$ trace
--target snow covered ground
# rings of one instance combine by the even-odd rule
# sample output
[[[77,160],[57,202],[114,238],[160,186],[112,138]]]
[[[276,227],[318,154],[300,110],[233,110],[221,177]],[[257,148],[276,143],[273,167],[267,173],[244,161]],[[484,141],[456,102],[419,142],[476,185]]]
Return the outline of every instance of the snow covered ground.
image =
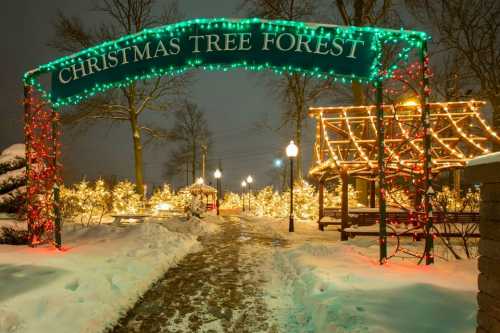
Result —
[[[338,242],[338,232],[333,231],[319,232],[316,223],[296,222],[295,233],[288,234],[288,220],[246,218],[253,228],[267,228],[270,232],[287,240],[287,247],[283,249],[277,248],[267,270],[269,277],[267,302],[279,315],[283,332],[315,332],[319,333],[366,332],[374,333],[385,332],[403,333],[437,332],[462,333],[475,331],[477,279],[477,264],[476,260],[438,261],[433,267],[417,266],[415,260],[392,259],[386,266],[378,265],[378,246],[375,238],[358,238],[345,242]]]
[[[96,225],[88,228],[67,224],[63,236],[65,251],[58,251],[50,246],[39,247],[34,249],[24,246],[14,246],[0,245],[0,332],[100,332],[106,327],[116,322],[123,313],[132,306],[145,291],[172,266],[188,253],[199,249],[198,235],[214,232],[219,229],[217,217],[208,217],[203,220],[192,220],[185,222],[178,218],[166,220],[152,220],[142,224],[131,224],[119,226],[108,224]],[[2,225],[11,225],[16,223],[10,221],[2,221]]]

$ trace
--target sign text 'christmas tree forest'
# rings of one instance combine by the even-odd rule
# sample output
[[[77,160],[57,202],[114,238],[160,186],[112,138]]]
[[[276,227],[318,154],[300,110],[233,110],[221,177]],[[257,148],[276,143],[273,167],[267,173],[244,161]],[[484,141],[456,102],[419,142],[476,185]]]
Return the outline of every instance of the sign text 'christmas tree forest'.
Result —
[[[426,37],[424,33],[363,27],[344,27],[284,21],[269,21],[258,19],[231,20],[227,19],[197,19],[143,31],[137,34],[122,37],[56,60],[25,74],[25,83],[38,86],[55,106],[78,103],[82,100],[109,89],[125,86],[135,81],[154,78],[166,75],[178,75],[190,69],[226,70],[232,68],[242,68],[258,71],[268,69],[278,72],[302,73],[320,78],[333,78],[347,82],[354,80],[370,83],[381,76],[380,63],[381,45],[388,42],[403,41],[409,45],[401,51],[400,58],[405,59],[411,49],[419,45]],[[45,92],[35,77],[46,73],[50,74],[52,83],[51,92]]]

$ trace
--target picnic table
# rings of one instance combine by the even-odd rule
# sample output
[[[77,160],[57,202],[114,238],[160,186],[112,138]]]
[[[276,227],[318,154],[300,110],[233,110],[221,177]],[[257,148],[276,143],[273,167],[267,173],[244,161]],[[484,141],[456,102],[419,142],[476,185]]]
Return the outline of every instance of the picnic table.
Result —
[[[150,214],[137,214],[132,213],[128,214],[115,214],[110,216],[114,218],[113,224],[120,224],[122,219],[131,219],[135,220],[140,223],[142,223],[146,220],[144,219],[151,216]]]
[[[433,224],[479,224],[479,212],[452,212],[434,211],[433,216]],[[349,208],[348,215],[347,227],[354,226],[372,226],[377,224],[380,217],[379,212],[379,208]],[[386,220],[388,224],[392,223],[412,225],[422,212],[418,212],[411,210],[406,210],[399,208],[391,207],[387,207],[386,212]],[[341,213],[340,209],[334,208],[325,208],[323,212],[323,217],[318,221],[319,229],[323,231],[325,226],[332,225],[341,226]]]

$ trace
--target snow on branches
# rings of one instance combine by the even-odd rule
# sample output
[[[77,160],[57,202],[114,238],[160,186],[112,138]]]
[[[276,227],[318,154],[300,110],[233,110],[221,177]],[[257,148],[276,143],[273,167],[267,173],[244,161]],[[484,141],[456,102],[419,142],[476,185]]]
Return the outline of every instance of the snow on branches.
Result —
[[[9,213],[19,213],[22,207],[25,203],[26,183],[26,174],[25,170],[26,162],[24,150],[24,144],[15,144],[2,151],[0,158],[0,212]]]

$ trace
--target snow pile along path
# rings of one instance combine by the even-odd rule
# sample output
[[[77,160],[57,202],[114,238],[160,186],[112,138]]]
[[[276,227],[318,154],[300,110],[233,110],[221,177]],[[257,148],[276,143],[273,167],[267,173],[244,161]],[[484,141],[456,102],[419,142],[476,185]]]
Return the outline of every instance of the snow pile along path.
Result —
[[[220,231],[221,227],[220,225],[224,221],[218,217],[213,215],[207,214],[201,219],[194,217],[187,221],[181,217],[175,217],[170,219],[163,224],[169,230],[173,232],[186,233],[199,236],[211,234]],[[155,220],[154,218],[150,221],[156,221],[160,222],[160,220]]]
[[[124,226],[101,225],[83,229],[70,227],[65,228],[64,239],[67,250],[61,252],[47,246],[33,249],[23,246],[0,246],[0,332],[100,332],[117,321],[122,314],[135,303],[146,290],[172,266],[182,259],[187,253],[200,249],[195,234],[171,232],[163,225],[158,222]]]
[[[367,256],[367,251],[353,242],[349,245],[337,243],[331,244],[306,243],[292,249],[275,254],[275,266],[281,274],[281,281],[291,281],[287,284],[286,292],[290,308],[283,313],[286,332],[395,332],[416,333],[421,332],[460,333],[473,332],[475,327],[477,275],[476,261],[439,262],[433,267],[418,266],[413,262],[401,262],[393,261],[384,266],[377,265],[375,250]]]
[[[475,331],[477,306],[477,260],[437,261],[434,266],[417,265],[416,260],[391,259],[384,267],[378,264],[378,247],[376,238],[358,237],[347,242],[340,242],[336,231],[318,231],[316,223],[295,223],[295,234],[287,231],[288,221],[272,219],[248,218],[247,223],[256,230],[267,228],[269,234],[277,234],[286,240],[287,246],[283,248],[276,248],[273,254],[273,265],[268,268],[267,300],[269,308],[276,309],[282,331],[289,333],[348,333],[415,333],[428,332],[451,333],[469,333]]]

